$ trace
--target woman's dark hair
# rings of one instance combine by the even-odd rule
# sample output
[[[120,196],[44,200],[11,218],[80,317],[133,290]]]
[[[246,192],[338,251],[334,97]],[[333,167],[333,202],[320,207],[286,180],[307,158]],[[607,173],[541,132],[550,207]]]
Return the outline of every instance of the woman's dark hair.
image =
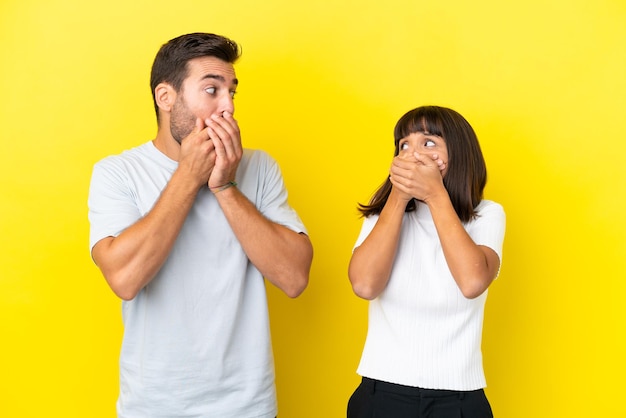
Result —
[[[157,120],[159,122],[159,109],[155,97],[155,90],[158,84],[165,82],[171,85],[176,91],[180,91],[183,82],[188,74],[187,63],[194,58],[205,57],[214,57],[228,63],[234,64],[240,56],[241,52],[238,44],[227,38],[219,35],[207,33],[193,33],[180,36],[169,41],[161,47],[156,56],[152,67],[150,83]]]
[[[476,216],[475,209],[482,199],[487,177],[486,166],[477,137],[473,129],[463,116],[451,109],[437,106],[423,106],[412,110],[403,115],[397,123],[394,130],[395,146],[394,156],[399,155],[399,141],[412,133],[425,132],[442,137],[446,142],[448,153],[447,172],[443,180],[444,184],[456,213],[462,222],[468,222]],[[379,187],[367,205],[359,204],[358,210],[366,217],[376,214],[380,214],[390,194],[392,185],[388,177],[385,182]],[[416,210],[416,202],[413,198],[407,205],[406,212]]]

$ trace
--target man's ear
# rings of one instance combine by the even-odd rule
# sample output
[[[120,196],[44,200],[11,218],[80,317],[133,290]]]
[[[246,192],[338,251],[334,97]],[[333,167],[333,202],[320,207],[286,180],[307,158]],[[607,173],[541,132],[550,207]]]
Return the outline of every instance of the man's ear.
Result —
[[[174,103],[176,99],[176,91],[170,84],[166,83],[159,83],[155,89],[155,99],[156,103],[160,110],[168,113],[171,112]]]

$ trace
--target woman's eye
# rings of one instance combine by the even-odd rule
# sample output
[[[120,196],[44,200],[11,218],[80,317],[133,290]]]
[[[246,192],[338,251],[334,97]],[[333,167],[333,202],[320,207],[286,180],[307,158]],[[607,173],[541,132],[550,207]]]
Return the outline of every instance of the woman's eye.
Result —
[[[209,87],[204,90],[207,92],[207,93],[212,95],[215,94],[216,90],[216,88],[214,87]]]
[[[425,144],[426,147],[434,147],[436,145],[434,141],[430,140],[427,140]]]
[[[403,142],[405,143],[400,144],[400,150],[407,150],[409,146],[407,142]]]

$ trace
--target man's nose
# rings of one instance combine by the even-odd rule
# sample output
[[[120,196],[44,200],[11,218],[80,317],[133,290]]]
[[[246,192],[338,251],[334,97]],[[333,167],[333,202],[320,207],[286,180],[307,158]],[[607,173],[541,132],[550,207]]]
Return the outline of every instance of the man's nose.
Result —
[[[224,112],[229,112],[230,114],[234,114],[234,103],[233,98],[229,92],[228,94],[226,94],[221,98],[218,110],[218,113],[221,114]]]

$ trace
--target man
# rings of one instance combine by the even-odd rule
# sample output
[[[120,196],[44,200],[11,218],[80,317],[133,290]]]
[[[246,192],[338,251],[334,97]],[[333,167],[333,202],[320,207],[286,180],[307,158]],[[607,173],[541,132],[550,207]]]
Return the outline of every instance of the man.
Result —
[[[114,293],[123,299],[124,336],[120,358],[120,395],[117,403],[118,417],[275,417],[277,413],[273,363],[264,277],[291,297],[297,297],[307,286],[313,251],[301,220],[287,202],[287,195],[278,165],[266,153],[242,148],[239,128],[234,113],[233,97],[238,84],[233,65],[240,55],[238,44],[215,34],[195,33],[174,38],[160,48],[152,67],[151,84],[158,125],[157,138],[120,155],[108,157],[95,165],[90,186],[89,207],[91,254]]]

